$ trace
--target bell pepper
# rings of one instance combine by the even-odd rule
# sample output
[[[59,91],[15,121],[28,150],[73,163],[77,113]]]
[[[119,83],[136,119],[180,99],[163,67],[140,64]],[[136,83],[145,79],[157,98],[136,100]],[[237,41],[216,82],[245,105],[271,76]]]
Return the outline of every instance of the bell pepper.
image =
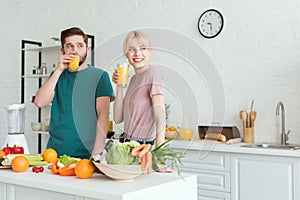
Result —
[[[13,150],[15,155],[16,154],[24,154],[24,148],[19,146],[14,145]]]
[[[71,163],[65,166],[60,169],[59,170],[59,174],[63,176],[74,176],[76,175],[75,172],[76,163]]]
[[[3,148],[3,150],[7,156],[9,154],[14,154],[14,148],[8,146],[8,143],[7,146]]]
[[[51,172],[54,174],[59,174],[59,170],[61,167],[57,164],[59,163],[59,159],[56,159],[52,164],[51,168]]]
[[[12,154],[24,154],[24,148],[16,145],[12,146],[14,147],[9,147],[7,143],[7,146],[3,148],[3,151],[7,154],[5,155]]]

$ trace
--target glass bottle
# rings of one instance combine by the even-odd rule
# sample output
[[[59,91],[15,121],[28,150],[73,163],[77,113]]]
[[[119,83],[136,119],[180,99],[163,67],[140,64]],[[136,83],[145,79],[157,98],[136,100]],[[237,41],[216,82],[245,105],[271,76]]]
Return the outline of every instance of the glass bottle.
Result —
[[[44,75],[48,74],[47,73],[47,70],[46,63],[42,63],[41,67],[40,71],[41,69],[41,74]]]

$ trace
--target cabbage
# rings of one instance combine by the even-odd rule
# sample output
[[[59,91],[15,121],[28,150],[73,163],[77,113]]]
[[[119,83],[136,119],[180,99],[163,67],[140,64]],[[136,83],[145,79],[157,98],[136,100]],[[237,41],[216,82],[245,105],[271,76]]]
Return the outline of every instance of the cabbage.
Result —
[[[108,164],[117,165],[129,165],[138,164],[138,158],[131,155],[131,150],[135,147],[141,144],[137,143],[139,142],[133,141],[121,143],[114,143],[111,139],[106,145],[106,152],[107,150],[106,156],[106,160]]]

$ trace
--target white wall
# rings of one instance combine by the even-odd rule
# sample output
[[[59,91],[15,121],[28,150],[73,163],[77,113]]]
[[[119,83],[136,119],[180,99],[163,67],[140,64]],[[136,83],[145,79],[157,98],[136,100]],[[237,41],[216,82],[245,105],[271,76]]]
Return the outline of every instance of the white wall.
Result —
[[[245,0],[241,1],[197,0],[155,0],[151,1],[143,0],[136,1],[128,0],[102,1],[98,0],[72,1],[61,0],[47,1],[34,0],[26,1],[12,0],[2,2],[0,9],[1,23],[0,52],[2,65],[0,69],[0,137],[0,144],[4,140],[7,131],[4,106],[20,101],[20,51],[22,39],[37,40],[47,44],[51,43],[50,37],[59,36],[61,30],[73,26],[79,26],[86,32],[96,36],[96,42],[100,52],[105,43],[114,41],[120,44],[116,51],[120,52],[123,33],[132,29],[145,29],[149,31],[158,30],[164,33],[170,33],[170,37],[163,38],[157,37],[151,38],[154,44],[160,47],[160,41],[164,41],[174,45],[188,41],[198,46],[193,50],[183,44],[179,52],[185,55],[193,54],[202,56],[207,65],[192,67],[189,59],[185,60],[179,55],[161,51],[154,52],[153,61],[161,67],[168,83],[168,102],[173,108],[171,119],[175,120],[182,111],[196,118],[198,124],[209,124],[213,119],[213,112],[219,112],[210,94],[220,88],[225,95],[224,99],[220,99],[220,105],[225,105],[224,125],[235,125],[241,128],[241,123],[239,119],[239,110],[249,109],[251,100],[255,99],[254,109],[258,112],[255,129],[255,141],[279,142],[279,134],[275,114],[275,107],[278,101],[283,101],[286,109],[286,128],[291,130],[290,142],[300,143],[299,125],[300,103],[299,79],[300,71],[300,35],[299,31],[300,23],[300,2],[296,0],[280,1],[275,3],[270,0],[261,1]],[[208,8],[215,8],[221,11],[225,19],[225,26],[222,32],[217,38],[209,40],[200,36],[197,29],[197,22],[201,13]],[[96,64],[111,72],[113,64],[123,58],[109,57],[116,60],[105,60],[110,52],[117,56],[113,49],[109,48],[104,57],[97,53]],[[212,87],[207,84],[207,77],[205,73],[205,66],[217,71],[212,77],[221,78],[222,84]],[[36,138],[30,131],[26,134],[32,152],[36,151]],[[177,34],[185,38],[179,41],[174,39]],[[27,116],[34,112],[34,108],[28,108]],[[29,124],[32,119],[28,116],[26,127],[30,129]],[[49,67],[57,61],[47,63]]]

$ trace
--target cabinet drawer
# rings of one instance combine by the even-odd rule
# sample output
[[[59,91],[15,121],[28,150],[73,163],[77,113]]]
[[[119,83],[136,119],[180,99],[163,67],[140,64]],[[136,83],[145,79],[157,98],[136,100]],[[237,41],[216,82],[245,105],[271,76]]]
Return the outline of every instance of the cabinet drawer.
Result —
[[[222,192],[212,191],[208,190],[198,189],[198,200],[229,200],[231,199],[230,194],[231,193]]]
[[[222,171],[226,171],[230,172],[230,156],[228,153],[218,152],[213,152],[197,150],[188,150],[187,152],[187,156],[182,159],[185,168],[189,168],[204,169]]]
[[[7,200],[42,200],[40,199],[47,200],[81,200],[84,198],[82,197],[76,196],[68,194],[58,193],[60,192],[55,192],[27,187],[17,185],[9,184],[7,186]]]
[[[198,189],[206,189],[224,192],[230,192],[231,187],[230,185],[231,181],[230,183],[231,176],[229,172],[214,171],[204,170],[192,168],[186,168],[184,167],[180,169],[183,173],[196,174],[197,176],[197,185]]]

